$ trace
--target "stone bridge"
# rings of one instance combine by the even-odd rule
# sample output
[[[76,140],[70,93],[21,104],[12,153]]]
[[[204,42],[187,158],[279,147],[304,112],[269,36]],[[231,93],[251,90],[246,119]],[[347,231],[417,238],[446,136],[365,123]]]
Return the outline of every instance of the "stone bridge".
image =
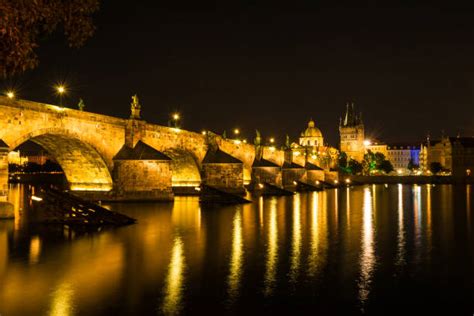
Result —
[[[237,141],[226,139],[214,134],[205,135],[185,130],[148,123],[136,116],[129,119],[125,119],[35,102],[0,97],[0,147],[2,160],[0,160],[0,190],[7,191],[6,154],[29,140],[42,146],[62,167],[71,191],[75,191],[96,196],[102,195],[111,199],[169,199],[172,195],[172,188],[196,187],[203,183],[211,184],[238,191],[255,179],[256,146]],[[266,173],[280,172],[285,160],[284,151],[269,147],[262,147],[259,154],[262,168],[266,168]],[[281,176],[276,174],[266,180],[282,185]],[[302,160],[300,166],[306,163]]]

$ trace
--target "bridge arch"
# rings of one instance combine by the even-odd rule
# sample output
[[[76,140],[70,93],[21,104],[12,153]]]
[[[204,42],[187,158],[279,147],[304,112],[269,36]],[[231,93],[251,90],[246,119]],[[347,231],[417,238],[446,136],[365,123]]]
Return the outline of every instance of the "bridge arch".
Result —
[[[110,171],[106,162],[95,148],[89,144],[81,140],[77,135],[73,135],[64,130],[50,129],[45,130],[39,130],[20,137],[14,141],[9,145],[12,150],[29,140],[39,145],[43,148],[56,160],[63,170],[71,191],[110,191],[113,187],[113,183]]]

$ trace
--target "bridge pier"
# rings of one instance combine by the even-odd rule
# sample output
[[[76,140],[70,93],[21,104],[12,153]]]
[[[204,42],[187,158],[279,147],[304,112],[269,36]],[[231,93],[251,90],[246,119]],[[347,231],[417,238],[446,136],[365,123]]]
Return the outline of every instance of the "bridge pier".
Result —
[[[112,195],[113,200],[118,201],[122,200],[131,201],[173,201],[172,182],[171,159],[162,153],[140,141],[139,140],[133,148],[126,145],[125,144],[113,159],[114,163],[113,177],[114,183],[114,189]]]
[[[282,186],[282,174],[280,166],[272,162],[265,159],[261,159],[259,160],[255,160],[252,166],[252,182],[254,186],[259,184],[268,183],[280,187]]]
[[[240,160],[218,149],[209,149],[202,163],[202,173],[201,178],[203,184],[230,193],[245,195],[244,183],[243,164]]]
[[[283,186],[285,189],[292,190],[292,191],[296,190],[296,186],[298,181],[305,181],[306,171],[304,167],[296,164],[292,162],[293,163],[288,163],[286,161],[282,168],[282,178]]]
[[[8,196],[8,181],[9,177],[8,172],[8,158],[9,148],[7,144],[0,139],[0,219],[10,218],[14,217],[13,205],[7,202]]]

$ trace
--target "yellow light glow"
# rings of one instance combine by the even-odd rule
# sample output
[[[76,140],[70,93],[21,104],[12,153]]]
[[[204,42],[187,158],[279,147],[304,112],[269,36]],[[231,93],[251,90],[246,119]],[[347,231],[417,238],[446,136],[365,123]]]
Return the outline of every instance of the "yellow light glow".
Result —
[[[259,183],[258,185],[261,190],[264,186],[262,183]]]
[[[57,93],[60,94],[60,95],[65,93],[66,91],[66,89],[64,85],[58,85],[56,88]]]
[[[290,260],[291,260],[290,267],[290,282],[295,283],[297,280],[299,274],[301,255],[301,216],[300,218],[301,212],[301,206],[300,195],[295,195],[293,202],[293,216],[292,239],[292,246]]]
[[[233,222],[232,243],[231,255],[230,264],[230,270],[228,282],[229,286],[228,291],[231,300],[234,300],[237,296],[239,292],[240,282],[242,273],[243,253],[243,241],[242,226],[241,211],[237,210],[234,216]]]
[[[202,135],[206,135],[207,133],[204,129],[201,133]]]
[[[374,250],[374,239],[373,216],[374,211],[373,206],[371,192],[369,188],[364,188],[363,211],[363,219],[361,235],[362,251],[360,259],[360,278],[358,286],[359,288],[359,299],[363,306],[368,299],[371,287],[373,272],[376,260]]]
[[[348,185],[351,181],[351,180],[347,178],[345,181]]]
[[[270,143],[274,143],[275,141],[275,139],[274,138],[270,138]]]
[[[8,91],[7,90],[6,95],[9,99],[11,99],[15,98],[15,93],[12,91]]]
[[[271,294],[273,290],[275,284],[276,278],[276,265],[278,257],[278,236],[277,213],[277,202],[275,198],[270,201],[270,210],[268,236],[268,243],[266,257],[266,264],[264,284],[264,294],[267,296]]]
[[[171,260],[169,266],[164,289],[165,295],[162,310],[165,314],[175,315],[179,313],[182,307],[182,296],[184,275],[184,271],[186,267],[184,254],[183,243],[180,237],[176,236],[174,240],[173,247],[171,253]]]
[[[273,151],[271,152],[275,151],[275,147],[273,146],[272,145],[269,149],[271,150],[269,151]]]
[[[337,184],[338,184],[338,180],[334,180],[334,183]]]
[[[244,138],[243,143],[245,143],[246,145],[247,141],[246,138],[245,140]]]
[[[318,157],[315,155],[310,156],[313,158],[311,159],[316,159]]]
[[[239,135],[240,134],[240,130],[236,128],[235,130],[234,128],[234,133],[235,135]]]
[[[365,145],[363,146],[369,146],[373,143],[371,141],[367,139],[368,140],[364,140],[363,144]]]
[[[293,153],[294,156],[299,156],[300,154],[300,152],[296,151],[294,152]]]
[[[237,144],[241,144],[241,141],[239,140],[235,140],[234,143]]]
[[[178,113],[174,113],[172,116],[173,120],[179,120],[180,119],[180,115]]]

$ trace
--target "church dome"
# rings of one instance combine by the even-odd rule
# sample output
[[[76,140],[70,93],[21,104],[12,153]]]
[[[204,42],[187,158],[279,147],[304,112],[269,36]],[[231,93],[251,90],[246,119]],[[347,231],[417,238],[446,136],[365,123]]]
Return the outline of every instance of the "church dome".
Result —
[[[311,119],[308,124],[308,126],[306,130],[300,135],[303,137],[322,137],[322,134],[320,130],[316,127],[315,126],[315,122]]]

